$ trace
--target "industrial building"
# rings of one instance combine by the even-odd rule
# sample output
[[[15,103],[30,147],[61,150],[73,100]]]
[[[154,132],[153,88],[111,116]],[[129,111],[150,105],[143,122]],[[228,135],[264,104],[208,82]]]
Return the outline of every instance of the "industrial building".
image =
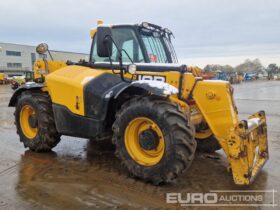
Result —
[[[6,43],[0,42],[0,72],[4,72],[8,76],[22,75],[28,71],[33,71],[33,64],[37,58],[42,56],[36,53],[36,46],[23,45],[19,44]],[[76,62],[82,59],[87,59],[88,55],[83,53],[79,53],[59,51],[50,50],[52,57],[56,60],[60,60],[65,61],[70,60]],[[45,54],[46,58],[50,59],[49,54]]]

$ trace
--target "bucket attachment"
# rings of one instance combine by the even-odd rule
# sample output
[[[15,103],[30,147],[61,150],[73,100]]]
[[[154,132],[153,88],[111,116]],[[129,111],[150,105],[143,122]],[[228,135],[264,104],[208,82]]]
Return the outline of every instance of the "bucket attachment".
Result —
[[[268,155],[267,132],[267,127],[265,114],[264,110],[251,115],[248,120],[240,121],[237,127],[231,131],[230,139],[227,141],[228,149],[228,158],[230,163],[230,167],[233,175],[234,182],[239,185],[247,185],[251,183],[254,179],[269,157]]]

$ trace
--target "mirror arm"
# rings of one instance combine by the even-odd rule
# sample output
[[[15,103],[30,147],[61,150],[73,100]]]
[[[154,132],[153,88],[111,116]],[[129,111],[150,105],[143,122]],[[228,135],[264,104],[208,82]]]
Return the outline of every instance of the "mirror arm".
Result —
[[[47,75],[49,73],[48,62],[43,56],[42,60],[43,59],[45,66],[45,74]]]
[[[122,51],[124,51],[126,53],[124,50],[121,50],[119,56],[120,71],[120,73],[122,81],[129,83],[131,83],[133,79],[133,74],[130,80],[125,79],[124,74],[124,72],[127,73],[127,70],[123,64],[122,57]]]
[[[47,50],[50,57],[52,61],[54,60],[49,50]]]
[[[129,59],[132,65],[133,64],[135,63],[133,61],[127,52],[126,50],[122,49],[121,51],[125,53]]]
[[[126,82],[130,82],[128,81],[124,78],[124,72],[126,72],[126,70],[124,66],[123,67],[122,56],[122,51],[119,51],[119,60],[120,70],[120,74],[122,81]]]

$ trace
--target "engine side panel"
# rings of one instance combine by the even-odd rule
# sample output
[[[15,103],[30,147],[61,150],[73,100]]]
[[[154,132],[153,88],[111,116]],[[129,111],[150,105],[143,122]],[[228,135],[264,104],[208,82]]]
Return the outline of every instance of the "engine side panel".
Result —
[[[105,73],[101,70],[96,70],[86,67],[78,66],[72,65],[74,66],[68,66],[47,75],[46,78],[46,82],[47,90],[51,97],[54,104],[62,105],[68,108],[72,113],[83,116],[85,115],[84,102],[84,87],[88,82],[97,77]]]

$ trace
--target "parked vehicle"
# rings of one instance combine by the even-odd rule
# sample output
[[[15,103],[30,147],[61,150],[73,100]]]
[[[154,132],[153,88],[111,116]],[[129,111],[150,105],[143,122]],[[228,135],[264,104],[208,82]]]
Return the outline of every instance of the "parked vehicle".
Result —
[[[0,73],[0,84],[7,84],[8,82],[8,81],[5,74],[4,73]]]
[[[100,25],[91,31],[92,45],[89,61],[83,61],[76,63],[63,64],[59,61],[42,59],[37,60],[35,64],[36,82],[21,87],[16,90],[10,101],[9,106],[15,107],[15,123],[20,139],[24,146],[36,152],[42,152],[49,151],[59,143],[61,135],[66,135],[84,138],[90,138],[94,141],[100,141],[108,132],[112,137],[112,141],[116,146],[115,154],[131,174],[143,180],[157,184],[171,182],[189,168],[194,158],[197,145],[205,151],[214,151],[222,148],[226,154],[235,184],[242,185],[248,185],[252,182],[268,158],[266,119],[264,111],[259,111],[251,116],[246,120],[239,121],[237,108],[234,102],[233,87],[226,81],[205,80],[192,71],[186,65],[176,64],[176,55],[171,41],[172,31],[146,22],[141,24],[131,25]],[[37,48],[37,53],[42,54],[49,52],[47,44],[40,44]]]
[[[34,76],[32,75],[34,75],[32,71],[26,71],[23,76],[16,76],[12,77],[11,82],[10,80],[11,87],[14,91],[15,90],[20,86],[23,85],[28,82],[32,82],[34,78]]]
[[[257,79],[257,75],[253,73],[244,73],[244,81],[249,81],[256,80]]]

